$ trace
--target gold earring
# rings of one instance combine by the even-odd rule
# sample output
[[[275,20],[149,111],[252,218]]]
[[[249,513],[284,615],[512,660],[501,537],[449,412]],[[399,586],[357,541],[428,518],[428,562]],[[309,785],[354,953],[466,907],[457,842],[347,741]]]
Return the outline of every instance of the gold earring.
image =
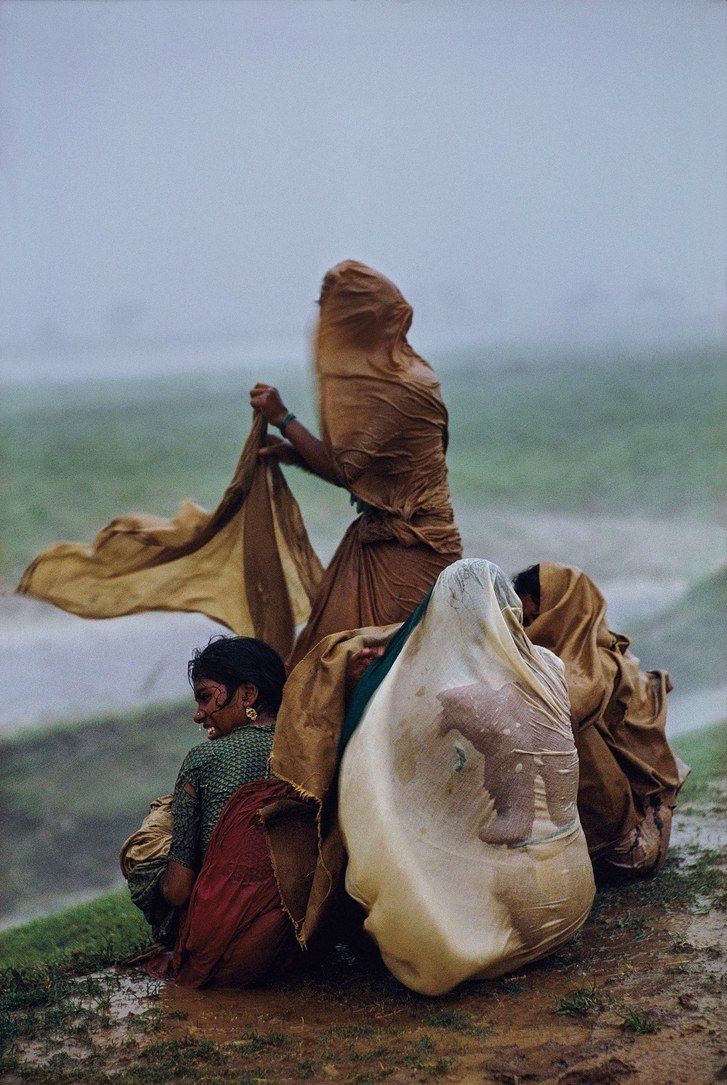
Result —
[[[249,720],[254,721],[257,719],[258,714],[252,706],[248,706],[245,710],[245,714]]]

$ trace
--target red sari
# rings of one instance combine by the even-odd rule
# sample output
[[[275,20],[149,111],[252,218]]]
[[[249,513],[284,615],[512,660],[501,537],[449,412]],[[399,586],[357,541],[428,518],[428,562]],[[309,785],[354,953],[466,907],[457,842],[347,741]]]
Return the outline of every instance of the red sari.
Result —
[[[195,882],[171,962],[171,978],[183,986],[243,987],[254,984],[291,967],[300,953],[291,921],[284,912],[259,811],[265,806],[291,796],[290,786],[276,779],[267,779],[243,785],[227,802],[212,833],[200,872]]]

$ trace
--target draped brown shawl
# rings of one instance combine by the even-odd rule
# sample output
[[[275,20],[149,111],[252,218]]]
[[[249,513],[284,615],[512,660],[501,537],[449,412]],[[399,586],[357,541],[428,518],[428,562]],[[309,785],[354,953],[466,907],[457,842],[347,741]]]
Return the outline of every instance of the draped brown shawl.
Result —
[[[461,541],[453,519],[445,457],[448,440],[448,418],[438,381],[430,365],[414,352],[405,338],[414,312],[395,285],[375,270],[350,259],[334,267],[324,278],[315,350],[322,437],[340,478],[364,512],[349,528],[325,574],[307,626],[297,643],[291,662],[295,665],[321,638],[344,629],[402,621],[416,606],[443,568],[461,557]]]
[[[658,796],[671,805],[688,769],[673,755],[666,738],[666,695],[672,687],[668,674],[662,670],[640,671],[638,659],[629,651],[629,638],[611,631],[606,622],[606,604],[603,595],[585,573],[573,567],[544,562],[540,564],[540,613],[526,629],[530,640],[555,652],[564,661],[571,706],[571,717],[580,764],[578,806],[590,853],[594,856],[638,824],[644,816],[650,799]]]
[[[41,598],[82,617],[106,618],[152,610],[199,611],[241,635],[252,635],[264,640],[285,656],[292,647],[295,626],[306,619],[323,570],[306,534],[300,512],[277,463],[265,468],[256,455],[265,435],[265,420],[257,413],[230,484],[216,509],[211,514],[190,501],[183,502],[173,519],[139,514],[118,517],[101,530],[90,546],[63,541],[43,551],[28,565],[17,591]]]
[[[339,741],[346,708],[346,675],[349,657],[365,645],[384,645],[397,627],[344,631],[319,642],[296,667],[286,682],[282,703],[278,713],[270,764],[273,774],[293,786],[296,796],[266,808],[261,814],[283,903],[292,921],[300,944],[305,948],[327,919],[333,919],[342,899],[342,880],[346,858],[337,818],[337,786]]]
[[[107,618],[150,610],[200,611],[241,635],[259,636],[286,657],[293,646],[294,627],[309,618],[289,661],[292,667],[323,637],[347,629],[398,622],[414,609],[444,567],[461,556],[461,542],[453,520],[446,474],[447,414],[432,368],[412,350],[405,338],[413,311],[392,282],[356,261],[346,261],[325,275],[315,353],[323,436],[341,482],[365,510],[348,529],[325,575],[309,542],[300,513],[277,464],[264,468],[256,457],[266,429],[262,415],[256,415],[232,481],[217,508],[210,514],[188,500],[171,520],[147,515],[122,515],[101,530],[91,545],[61,542],[40,553],[26,570],[17,589],[84,617]]]

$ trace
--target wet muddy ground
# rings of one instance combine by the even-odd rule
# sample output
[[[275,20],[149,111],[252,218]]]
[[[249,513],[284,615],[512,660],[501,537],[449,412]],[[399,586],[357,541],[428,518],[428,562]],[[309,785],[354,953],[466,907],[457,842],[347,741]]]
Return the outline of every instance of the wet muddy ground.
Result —
[[[727,1037],[722,1029],[725,964],[725,791],[710,786],[701,803],[676,816],[676,845],[668,865],[656,880],[600,890],[592,915],[582,932],[556,955],[502,980],[470,984],[443,998],[430,999],[412,994],[395,982],[374,958],[366,959],[341,948],[316,961],[302,975],[250,991],[188,991],[151,981],[140,973],[114,970],[68,980],[56,1000],[18,1010],[13,1016],[2,1082],[237,1082],[243,1085],[308,1082],[396,1083],[431,1082],[492,1083],[549,1082],[576,1085],[629,1081],[677,1085],[701,1085],[727,1079]]]

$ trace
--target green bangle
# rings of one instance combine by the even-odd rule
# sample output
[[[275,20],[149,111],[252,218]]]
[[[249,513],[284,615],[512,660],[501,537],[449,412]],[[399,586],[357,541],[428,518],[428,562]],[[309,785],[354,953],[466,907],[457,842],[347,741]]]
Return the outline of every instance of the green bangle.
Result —
[[[290,423],[296,420],[296,415],[290,412],[285,416],[285,417],[278,425],[281,434],[284,438],[287,427]]]

